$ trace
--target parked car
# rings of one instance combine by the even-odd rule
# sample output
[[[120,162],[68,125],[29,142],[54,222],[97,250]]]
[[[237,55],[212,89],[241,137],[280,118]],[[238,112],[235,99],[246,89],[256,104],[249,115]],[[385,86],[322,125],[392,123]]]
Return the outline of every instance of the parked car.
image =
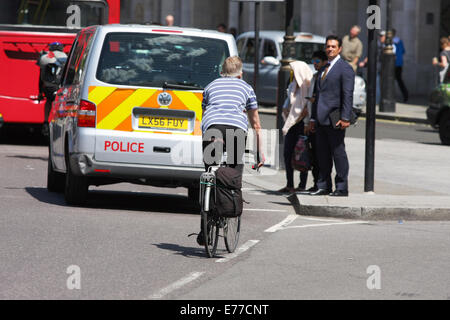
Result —
[[[257,96],[260,103],[272,105],[276,105],[277,99],[278,74],[282,57],[283,44],[285,32],[281,31],[261,31],[260,36],[259,55],[260,59],[257,92]],[[325,49],[325,37],[303,32],[301,33],[294,33],[295,39],[295,58],[309,64],[314,73],[315,71],[311,60],[314,52]],[[254,32],[252,31],[239,35],[236,40],[239,53],[244,65],[244,79],[249,83],[253,85],[254,66],[254,57],[255,53],[254,48],[255,41]],[[366,103],[366,87],[364,79],[355,75],[354,102],[354,109],[357,114],[361,113],[361,109]]]
[[[220,67],[228,56],[237,55],[235,40],[230,34],[194,29],[154,26],[122,25],[107,25],[84,28],[76,37],[62,75],[61,83],[52,107],[49,126],[50,137],[47,187],[49,191],[64,191],[67,204],[80,205],[86,200],[89,185],[99,185],[122,182],[127,182],[164,187],[187,187],[189,198],[198,199],[199,178],[204,169],[202,154],[202,134],[201,129],[203,88],[212,81],[220,76]]]
[[[426,112],[428,120],[431,126],[439,130],[439,134],[442,144],[446,145],[450,145],[450,68],[449,68],[444,79],[443,83],[437,86],[432,92],[430,99],[430,105]]]

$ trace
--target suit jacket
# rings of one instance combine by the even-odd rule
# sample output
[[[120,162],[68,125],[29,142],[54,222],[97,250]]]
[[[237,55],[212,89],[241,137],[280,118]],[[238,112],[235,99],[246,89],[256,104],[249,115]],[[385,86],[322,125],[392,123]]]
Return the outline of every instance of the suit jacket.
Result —
[[[355,74],[352,67],[344,60],[340,58],[329,71],[324,80],[321,82],[321,69],[315,84],[315,101],[312,110],[312,119],[316,121],[320,125],[331,125],[329,113],[339,108],[341,112],[341,120],[350,121],[353,103],[353,95],[355,78]]]

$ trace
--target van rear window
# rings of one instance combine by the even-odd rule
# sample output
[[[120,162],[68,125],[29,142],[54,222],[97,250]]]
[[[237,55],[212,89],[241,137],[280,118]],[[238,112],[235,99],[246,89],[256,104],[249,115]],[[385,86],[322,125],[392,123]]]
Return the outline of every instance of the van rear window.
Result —
[[[112,84],[151,87],[160,87],[166,83],[202,88],[220,76],[220,69],[225,58],[229,56],[228,44],[223,40],[174,34],[123,33],[109,33],[105,38],[96,74],[98,80]]]

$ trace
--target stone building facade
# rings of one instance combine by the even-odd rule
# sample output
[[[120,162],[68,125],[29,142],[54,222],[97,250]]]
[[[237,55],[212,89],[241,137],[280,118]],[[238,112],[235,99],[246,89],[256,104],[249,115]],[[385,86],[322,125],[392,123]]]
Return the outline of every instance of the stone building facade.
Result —
[[[427,95],[435,84],[435,71],[431,65],[432,57],[439,55],[439,36],[449,35],[450,25],[450,0],[392,0],[392,25],[397,31],[397,35],[403,40],[406,51],[404,62],[403,78],[410,92],[423,95]],[[253,3],[228,0],[126,0],[121,3],[121,18],[123,23],[163,23],[165,17],[168,13],[175,15],[175,24],[180,26],[213,29],[220,23],[226,23],[230,28],[234,27],[240,33],[254,29],[255,7]],[[294,0],[294,27],[296,31],[302,31],[322,35],[333,33],[343,36],[347,33],[352,25],[357,24],[362,27],[361,39],[366,45],[368,32],[366,25],[368,0]],[[261,3],[261,30],[283,30],[285,18],[285,3]],[[382,29],[386,27],[386,0],[380,0]]]

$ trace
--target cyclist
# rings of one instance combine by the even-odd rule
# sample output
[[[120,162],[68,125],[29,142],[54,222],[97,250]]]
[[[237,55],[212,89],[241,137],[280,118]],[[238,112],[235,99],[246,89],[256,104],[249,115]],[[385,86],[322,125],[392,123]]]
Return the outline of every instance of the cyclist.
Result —
[[[258,111],[258,106],[256,96],[251,86],[242,79],[242,62],[239,57],[233,56],[226,59],[222,66],[221,78],[215,80],[206,86],[203,95],[202,107],[203,111],[202,123],[203,141],[203,157],[206,171],[210,166],[220,164],[224,149],[227,153],[227,157],[226,161],[227,165],[236,169],[242,173],[243,171],[243,158],[245,151],[245,147],[248,128],[248,121],[255,131],[257,143],[257,168],[264,166],[264,156],[262,152],[261,126]],[[203,229],[197,237],[198,244],[203,246]]]

